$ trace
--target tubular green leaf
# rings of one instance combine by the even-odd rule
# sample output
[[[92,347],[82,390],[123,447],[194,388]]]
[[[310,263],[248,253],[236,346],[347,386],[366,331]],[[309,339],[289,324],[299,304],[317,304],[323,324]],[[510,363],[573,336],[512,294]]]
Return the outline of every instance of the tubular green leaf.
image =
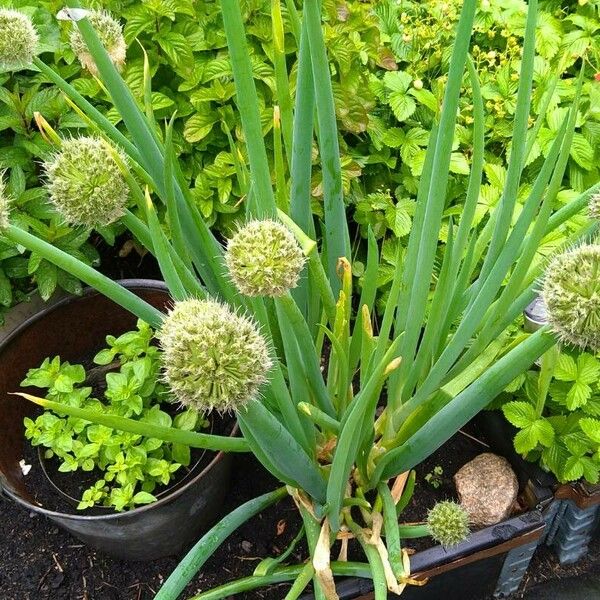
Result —
[[[529,0],[527,18],[520,72],[515,115],[512,138],[512,144],[505,184],[500,202],[497,210],[499,211],[489,248],[485,258],[480,277],[481,285],[491,272],[500,253],[509,231],[515,206],[520,179],[526,155],[527,137],[527,130],[530,107],[532,84],[533,84],[538,0]]]
[[[339,293],[340,284],[337,274],[337,260],[342,257],[350,258],[350,244],[343,196],[339,145],[334,102],[329,66],[321,23],[320,4],[318,0],[306,0],[304,4],[304,18],[307,30],[312,65],[316,105],[319,128],[318,134],[322,168],[325,223],[325,240],[327,251],[327,260],[329,280],[335,296]]]
[[[534,361],[557,342],[545,326],[539,330],[496,362],[472,384],[448,403],[401,446],[385,454],[378,464],[372,477],[372,485],[375,486],[379,481],[389,479],[414,467],[437,449],[490,402],[513,380],[532,365]]]
[[[253,499],[241,505],[222,519],[203,536],[186,555],[162,586],[154,600],[176,600],[204,564],[225,540],[243,524],[257,514],[284,498],[287,494],[286,488],[283,487]]]
[[[8,229],[3,232],[4,236],[16,244],[35,252],[50,262],[81,280],[155,328],[159,327],[163,319],[163,314],[158,310],[122,286],[67,253],[37,237],[10,224]]]
[[[263,137],[257,91],[254,81],[251,62],[247,44],[240,3],[236,0],[221,0],[224,27],[227,41],[236,89],[237,99],[237,105],[240,115],[249,157],[251,175],[255,185],[256,212],[252,216],[262,218],[276,216],[276,208],[267,156]]]
[[[245,440],[241,438],[212,435],[178,429],[173,427],[167,427],[133,419],[99,412],[93,409],[82,408],[40,398],[25,393],[15,393],[21,396],[45,409],[50,410],[58,414],[63,414],[122,431],[158,439],[163,441],[183,444],[195,448],[199,448],[216,451],[235,452],[249,452],[249,447]]]

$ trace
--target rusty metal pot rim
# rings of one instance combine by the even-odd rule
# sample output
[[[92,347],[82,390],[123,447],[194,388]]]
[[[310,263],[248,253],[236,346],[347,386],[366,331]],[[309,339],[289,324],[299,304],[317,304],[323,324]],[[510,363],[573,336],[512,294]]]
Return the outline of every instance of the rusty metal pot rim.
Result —
[[[57,517],[67,520],[71,520],[92,522],[121,519],[125,517],[140,515],[169,502],[178,497],[202,478],[224,458],[224,451],[219,451],[203,470],[185,484],[153,503],[123,512],[112,512],[106,515],[79,515],[54,511],[30,503],[0,484],[1,491],[19,504],[31,510],[49,517]],[[0,344],[0,358],[4,348],[14,339],[34,323],[48,317],[55,311],[65,306],[76,302],[82,298],[101,294],[96,290],[86,286],[80,296],[68,296],[51,305],[44,308],[27,318],[6,337]],[[134,288],[151,288],[169,291],[164,281],[148,279],[123,279],[116,282],[129,289]],[[236,420],[229,437],[235,437],[240,429]]]

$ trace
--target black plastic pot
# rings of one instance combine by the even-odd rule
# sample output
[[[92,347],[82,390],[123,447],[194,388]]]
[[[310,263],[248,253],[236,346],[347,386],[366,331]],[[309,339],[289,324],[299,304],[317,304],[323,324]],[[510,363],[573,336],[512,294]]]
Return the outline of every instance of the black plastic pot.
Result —
[[[536,548],[545,534],[546,512],[552,509],[554,497],[549,485],[553,479],[535,465],[524,461],[514,450],[511,437],[506,435],[504,427],[505,421],[500,413],[483,413],[474,420],[478,429],[489,445],[492,452],[505,456],[512,466],[518,478],[520,494],[529,508],[529,512],[475,532],[464,542],[453,548],[448,549],[438,546],[417,553],[410,557],[412,578],[427,582],[422,586],[407,586],[401,596],[388,595],[403,600],[478,600],[491,597],[502,598],[510,596],[518,587]],[[373,582],[364,579],[349,579],[337,585],[340,600],[373,600]],[[310,593],[300,600],[314,600],[314,596]]]
[[[423,586],[411,585],[407,586],[401,596],[388,595],[389,598],[398,598],[402,600],[478,600],[489,597],[495,592],[497,597],[503,597],[502,593],[497,593],[497,584],[504,572],[514,570],[512,574],[522,575],[520,564],[524,559],[529,562],[531,546],[535,547],[544,527],[544,522],[538,511],[533,511],[494,526],[473,533],[468,540],[452,549],[447,549],[437,546],[411,556],[411,578],[427,582]],[[340,600],[372,600],[374,596],[372,582],[364,579],[349,579],[338,584],[337,589]],[[314,596],[310,594],[302,596],[301,600],[314,600]]]
[[[87,544],[119,559],[132,560],[149,560],[176,554],[198,538],[220,515],[230,482],[231,455],[216,453],[207,465],[155,503],[125,512],[91,516],[64,513],[48,510],[36,502],[19,465],[25,445],[23,418],[35,414],[35,405],[9,393],[18,390],[27,370],[40,364],[45,357],[59,355],[62,359],[74,362],[98,350],[107,335],[118,335],[134,328],[137,319],[125,310],[90,288],[80,297],[68,297],[44,309],[21,324],[0,344],[0,491],[26,509],[46,516]],[[147,280],[125,280],[120,283],[163,311],[171,301],[163,282]],[[230,435],[237,434],[235,426]]]

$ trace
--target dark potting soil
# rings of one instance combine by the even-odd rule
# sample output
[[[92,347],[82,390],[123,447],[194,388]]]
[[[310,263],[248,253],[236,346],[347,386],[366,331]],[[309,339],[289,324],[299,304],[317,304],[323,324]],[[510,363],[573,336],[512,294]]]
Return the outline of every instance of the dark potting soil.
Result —
[[[85,546],[43,517],[28,512],[8,501],[0,501],[0,521],[3,525],[0,540],[0,600],[151,600],[182,556],[143,563],[114,560]],[[251,573],[262,558],[281,554],[299,530],[296,508],[287,500],[253,519],[230,536],[211,560],[207,562],[182,595],[185,598],[219,584]],[[276,488],[278,484],[248,455],[240,455],[236,459],[232,489],[223,510],[229,512],[246,500]],[[267,591],[242,595],[247,599],[280,600],[285,595],[280,588],[275,587]],[[302,548],[290,557],[289,561],[300,562],[306,552]]]
[[[152,279],[159,280],[163,279],[156,259],[148,252],[134,242],[129,234],[125,234],[118,237],[113,246],[109,245],[100,235],[94,235],[91,240],[100,255],[100,263],[98,270],[114,280],[123,279]]]
[[[180,557],[144,563],[117,561],[86,547],[44,518],[28,512],[8,502],[1,502],[0,515],[4,534],[0,540],[0,600],[150,600],[177,564]],[[181,597],[185,598],[236,578],[251,575],[262,558],[281,554],[300,529],[300,521],[293,503],[286,499],[250,521],[228,538],[211,560],[206,563]],[[486,449],[482,443],[458,433],[450,442],[419,467],[415,496],[403,514],[402,522],[421,521],[436,501],[455,497],[451,478],[459,467]],[[232,489],[223,511],[228,512],[245,501],[278,486],[277,482],[250,456],[240,454],[236,459]],[[244,593],[238,597],[244,600],[282,600],[288,585],[283,584],[267,589]],[[422,479],[437,466],[442,466],[441,485],[436,488]],[[306,559],[306,548],[300,544],[287,560],[289,564],[301,562]],[[421,549],[433,543],[427,538],[409,541],[412,548]]]

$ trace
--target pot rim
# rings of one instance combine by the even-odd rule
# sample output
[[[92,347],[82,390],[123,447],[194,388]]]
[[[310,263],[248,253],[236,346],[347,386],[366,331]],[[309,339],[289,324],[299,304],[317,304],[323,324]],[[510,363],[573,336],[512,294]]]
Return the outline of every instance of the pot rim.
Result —
[[[112,512],[106,515],[80,515],[50,510],[28,502],[0,481],[0,491],[22,506],[37,513],[50,517],[57,517],[64,520],[94,522],[116,520],[137,516],[168,503],[181,495],[200,480],[224,458],[224,451],[219,451],[200,473],[190,479],[184,484],[152,503],[122,512]],[[86,286],[80,296],[69,295],[48,306],[43,308],[27,318],[11,332],[7,336],[0,344],[0,355],[6,346],[33,324],[49,316],[55,311],[67,305],[74,303],[83,298],[102,294],[93,288]],[[169,292],[166,285],[162,280],[144,279],[122,279],[115,281],[127,289],[153,289]],[[236,420],[228,437],[235,437],[240,429]],[[0,480],[4,479],[0,473]],[[205,452],[215,452],[207,450]]]

